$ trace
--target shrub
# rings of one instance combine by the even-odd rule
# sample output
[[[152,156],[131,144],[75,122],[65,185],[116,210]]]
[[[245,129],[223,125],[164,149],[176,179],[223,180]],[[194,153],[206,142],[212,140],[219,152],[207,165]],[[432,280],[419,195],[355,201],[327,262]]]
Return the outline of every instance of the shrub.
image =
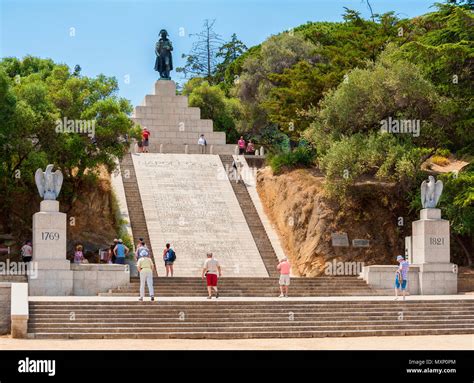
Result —
[[[269,164],[275,174],[280,173],[284,168],[307,167],[311,166],[314,163],[315,155],[314,151],[310,148],[306,146],[301,146],[291,151],[273,155],[269,159]]]
[[[449,159],[443,156],[439,155],[435,155],[429,160],[434,164],[435,164],[439,166],[446,166],[450,163]]]

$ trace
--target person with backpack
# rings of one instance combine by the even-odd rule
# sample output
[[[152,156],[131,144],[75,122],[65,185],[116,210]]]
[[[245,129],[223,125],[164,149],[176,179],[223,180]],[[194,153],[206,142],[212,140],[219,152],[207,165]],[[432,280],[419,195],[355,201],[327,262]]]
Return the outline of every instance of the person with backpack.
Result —
[[[175,251],[171,248],[169,243],[167,243],[164,250],[163,255],[163,259],[165,263],[166,273],[166,277],[170,276],[173,277],[174,270],[173,269],[173,265],[176,259],[176,255]]]
[[[137,265],[137,269],[140,275],[140,296],[139,301],[143,301],[145,294],[145,283],[147,284],[150,297],[152,302],[154,299],[153,276],[153,262],[148,255],[142,257],[138,260]]]
[[[135,258],[137,261],[141,258],[150,256],[150,252],[148,248],[142,238],[140,238],[135,255]]]

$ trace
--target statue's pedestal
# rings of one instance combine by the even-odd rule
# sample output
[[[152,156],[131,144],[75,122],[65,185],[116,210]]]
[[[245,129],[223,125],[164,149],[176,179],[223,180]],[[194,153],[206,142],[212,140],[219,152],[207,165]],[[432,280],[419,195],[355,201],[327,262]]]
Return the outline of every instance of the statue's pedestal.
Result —
[[[30,295],[61,296],[72,295],[73,291],[73,273],[71,270],[70,262],[66,259],[66,214],[59,212],[59,201],[44,200],[41,203],[39,212],[33,215],[33,258],[31,267],[36,269],[38,272],[33,272],[28,275]]]
[[[412,223],[412,250],[413,264],[420,267],[419,280],[420,294],[424,295],[449,294],[457,294],[457,270],[456,265],[450,263],[450,228],[449,221],[441,219],[441,210],[434,208],[428,208],[420,210],[420,219]]]
[[[411,241],[408,246],[411,250],[411,258],[413,262],[410,266],[408,277],[408,290],[411,295],[448,295],[457,293],[457,265],[450,263],[450,230],[449,221],[441,219],[441,209],[429,208],[420,210],[420,219],[412,223],[412,234]],[[395,277],[396,265],[376,265],[364,267],[361,276],[371,287],[382,289],[389,289],[393,290]]]

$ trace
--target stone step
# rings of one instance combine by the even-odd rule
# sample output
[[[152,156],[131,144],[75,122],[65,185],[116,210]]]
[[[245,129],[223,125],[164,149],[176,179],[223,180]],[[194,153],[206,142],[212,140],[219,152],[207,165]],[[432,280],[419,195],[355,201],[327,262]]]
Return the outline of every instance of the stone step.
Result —
[[[278,263],[278,259],[265,230],[246,187],[244,183],[238,183],[231,181],[231,184],[240,206],[244,214],[248,226],[251,232],[260,254],[270,277],[273,277],[279,275],[276,267]],[[221,160],[224,167],[228,171],[232,171],[233,156],[229,155],[220,155]]]
[[[376,301],[372,300],[342,301],[298,301],[281,299],[272,301],[166,301],[162,302],[94,301],[30,301],[29,337],[33,338],[54,339],[174,338],[195,339],[289,338],[336,336],[434,335],[441,334],[474,334],[474,301],[469,299],[445,300]],[[74,320],[69,320],[74,312]]]
[[[130,316],[116,319],[112,322],[104,316],[100,317],[86,316],[76,316],[73,323],[64,317],[59,317],[55,316],[49,319],[36,319],[28,322],[28,326],[30,330],[35,329],[53,327],[73,328],[81,326],[85,327],[93,325],[96,326],[109,326],[113,327],[128,326],[140,326],[141,322],[151,326],[161,327],[165,325],[174,325],[178,322],[180,326],[188,326],[186,327],[213,325],[223,325],[240,323],[251,324],[257,326],[275,323],[324,324],[330,323],[345,324],[355,324],[359,323],[366,324],[378,323],[383,324],[393,324],[402,322],[394,315],[389,315],[377,317],[373,316],[347,316],[343,318],[339,316],[325,316],[321,317],[301,316],[296,317],[291,320],[288,314],[279,316],[239,316],[238,318],[230,319],[224,316],[212,318],[212,323],[209,322],[209,317],[199,316],[192,316],[185,313],[183,316],[171,315],[157,317],[139,316],[136,318]],[[413,316],[404,316],[403,323],[425,324],[432,323],[450,323],[467,324],[472,326],[473,316],[436,316],[428,320],[420,316],[411,315]]]
[[[474,326],[470,328],[456,329],[447,328],[439,329],[405,329],[399,330],[395,329],[385,330],[354,330],[350,331],[346,330],[338,331],[296,331],[259,332],[257,331],[237,332],[233,331],[227,332],[219,332],[207,331],[203,333],[197,333],[171,332],[165,333],[132,331],[128,332],[122,330],[118,333],[112,333],[108,332],[96,333],[71,332],[65,333],[41,333],[29,334],[29,337],[37,339],[142,339],[174,339],[178,338],[193,339],[238,339],[261,338],[301,338],[324,337],[359,337],[372,336],[435,335],[470,334],[474,333]]]
[[[136,175],[132,158],[130,153],[127,153],[123,158],[120,164],[120,170],[122,175],[127,174],[129,177],[122,177],[126,200],[129,213],[129,218],[134,238],[133,239],[134,244],[138,242],[138,238],[143,238],[146,244],[150,244],[150,239],[144,213],[141,199],[137,183]],[[150,253],[152,260],[154,260],[152,248],[149,246]],[[154,275],[156,275],[156,270],[154,270]]]
[[[270,332],[281,330],[303,331],[326,330],[376,330],[428,328],[432,329],[455,328],[462,329],[474,327],[471,321],[463,321],[465,322],[440,320],[441,321],[402,321],[385,321],[384,323],[368,322],[344,322],[334,321],[329,325],[327,322],[319,324],[313,321],[309,322],[296,322],[288,320],[284,322],[272,322],[224,323],[167,323],[150,325],[149,323],[111,324],[100,325],[96,323],[90,324],[77,324],[73,325],[61,324],[44,325],[40,326],[35,325],[31,326],[31,332],[45,332],[66,333],[72,330],[79,330],[90,333],[94,333],[106,331],[111,333],[126,330],[134,330],[144,332],[164,332],[175,331],[195,333],[209,331],[228,331],[243,332],[251,330]]]
[[[50,320],[48,319],[59,318],[70,319],[71,310],[78,316],[90,318],[96,317],[103,314],[110,313],[118,314],[124,318],[136,316],[154,318],[160,318],[168,316],[175,317],[178,313],[182,312],[186,313],[186,317],[199,317],[204,316],[208,317],[211,313],[213,318],[218,318],[227,317],[230,313],[234,315],[231,320],[242,317],[277,317],[280,315],[287,317],[290,310],[286,309],[278,310],[251,310],[239,309],[196,310],[187,307],[181,308],[154,310],[150,308],[146,310],[141,310],[137,309],[128,311],[100,308],[93,308],[77,310],[77,308],[61,309],[40,309],[32,310],[31,314],[35,314],[34,318]],[[466,308],[461,308],[452,312],[447,308],[426,307],[421,310],[397,309],[399,310],[393,310],[377,308],[366,308],[367,312],[361,311],[365,308],[354,308],[310,311],[291,309],[291,313],[295,314],[298,317],[309,317],[314,315],[329,316],[342,316],[347,317],[364,315],[365,316],[375,315],[380,316],[387,315],[398,317],[401,310],[403,311],[404,315],[421,316],[428,315],[431,317],[442,315],[455,316],[467,316],[471,317],[474,313],[472,309]]]

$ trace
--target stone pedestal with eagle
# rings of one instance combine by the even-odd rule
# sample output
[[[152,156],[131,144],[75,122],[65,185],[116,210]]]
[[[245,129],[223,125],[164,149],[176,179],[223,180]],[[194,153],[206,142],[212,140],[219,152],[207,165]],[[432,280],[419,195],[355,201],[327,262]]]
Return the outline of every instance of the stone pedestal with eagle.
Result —
[[[40,196],[45,199],[40,203],[40,212],[33,214],[33,260],[39,269],[36,276],[29,276],[29,294],[36,296],[40,295],[49,296],[60,296],[73,295],[73,274],[71,270],[70,263],[66,258],[66,214],[59,211],[59,203],[56,199],[60,192],[63,180],[63,175],[59,170],[53,171],[53,165],[48,165],[45,171],[38,169],[35,174],[35,180]]]
[[[420,219],[412,223],[412,254],[413,264],[419,266],[420,270],[419,275],[419,280],[420,294],[425,295],[434,295],[457,294],[457,265],[450,263],[450,226],[449,221],[441,218],[441,210],[436,207],[442,193],[443,185],[440,180],[436,181],[433,176],[429,176],[428,181],[424,181],[421,186],[421,197],[423,209],[420,212]]]

